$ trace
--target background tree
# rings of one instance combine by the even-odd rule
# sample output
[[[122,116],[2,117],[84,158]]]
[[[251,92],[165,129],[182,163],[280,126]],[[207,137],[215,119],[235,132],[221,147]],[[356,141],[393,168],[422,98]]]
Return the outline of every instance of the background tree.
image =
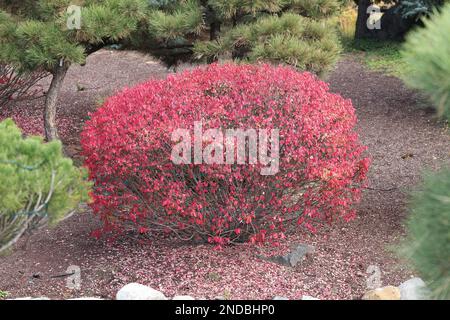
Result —
[[[405,34],[415,25],[420,23],[420,18],[429,15],[433,9],[442,7],[449,0],[389,0],[385,1],[375,0],[354,0],[358,7],[358,16],[356,26],[355,38],[359,39],[364,38],[374,38],[382,40],[402,40]],[[369,16],[366,9],[373,4],[381,5],[381,11],[384,13],[381,19],[381,30],[369,30],[366,23]]]
[[[35,70],[41,68],[51,73],[52,81],[46,97],[45,108],[45,133],[49,140],[58,138],[55,122],[57,98],[67,71],[72,63],[84,64],[88,55],[109,44],[122,43],[129,47],[144,49],[171,65],[176,65],[177,61],[194,57],[210,62],[230,52],[231,57],[249,61],[266,60],[291,64],[301,69],[321,73],[327,70],[332,64],[339,52],[338,42],[333,29],[326,19],[337,13],[340,4],[335,0],[256,0],[252,1],[222,0],[56,0],[21,1],[0,0],[0,61],[21,70]],[[67,28],[67,8],[73,4],[81,6],[81,28],[73,30]]]

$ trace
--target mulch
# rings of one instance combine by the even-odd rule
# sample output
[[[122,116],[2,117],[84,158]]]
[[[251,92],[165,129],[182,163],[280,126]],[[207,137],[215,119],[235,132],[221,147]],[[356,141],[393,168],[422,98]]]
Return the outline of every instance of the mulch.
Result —
[[[358,206],[358,218],[351,222],[326,226],[313,235],[303,231],[291,236],[279,247],[253,247],[246,245],[226,247],[219,251],[210,246],[181,243],[176,239],[165,237],[137,241],[131,237],[122,237],[114,241],[92,238],[89,234],[99,226],[99,221],[86,209],[55,227],[41,230],[19,242],[12,253],[0,258],[0,290],[9,292],[9,298],[28,296],[45,296],[56,299],[86,296],[113,298],[120,287],[130,282],[138,282],[162,291],[167,296],[188,294],[197,298],[270,299],[277,295],[293,299],[308,295],[324,299],[358,299],[367,289],[367,284],[373,274],[367,272],[370,265],[378,268],[382,285],[397,285],[416,274],[405,263],[396,258],[395,247],[404,237],[403,221],[407,214],[408,195],[418,184],[424,172],[437,169],[449,161],[450,137],[447,126],[436,120],[428,102],[416,92],[406,88],[400,79],[369,71],[361,64],[358,57],[350,55],[343,58],[328,78],[332,90],[352,100],[358,115],[358,131],[373,161],[370,173],[370,188],[366,190],[362,201]],[[103,99],[125,86],[130,86],[151,78],[165,78],[169,72],[163,66],[149,57],[139,53],[102,50],[90,56],[85,67],[74,66],[69,72],[59,103],[58,118],[61,135],[67,153],[80,162],[78,138],[83,123]],[[1,111],[0,118],[13,117],[27,133],[41,133],[43,98],[19,104],[15,109]],[[285,253],[290,244],[299,242],[314,245],[316,249],[313,259],[294,268],[285,267],[257,258],[259,254]],[[72,264],[81,267],[81,290],[67,289],[65,277],[60,277]]]

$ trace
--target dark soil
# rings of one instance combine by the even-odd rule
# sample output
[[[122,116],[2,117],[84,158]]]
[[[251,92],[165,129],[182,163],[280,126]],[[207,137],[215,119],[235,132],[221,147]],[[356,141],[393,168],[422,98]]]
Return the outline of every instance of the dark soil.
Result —
[[[450,136],[445,124],[437,122],[427,100],[405,87],[399,79],[366,70],[354,56],[347,56],[339,64],[328,80],[333,91],[353,100],[359,120],[358,129],[362,142],[367,145],[373,162],[370,174],[371,182],[358,209],[358,218],[347,224],[340,223],[323,229],[314,235],[300,233],[289,238],[290,242],[305,242],[316,246],[314,259],[293,269],[256,258],[256,254],[285,250],[288,242],[279,248],[253,248],[249,246],[228,247],[218,252],[208,245],[187,245],[171,239],[157,238],[147,244],[124,237],[113,242],[91,238],[90,233],[99,226],[99,221],[86,209],[52,229],[44,229],[21,241],[11,254],[0,258],[0,290],[9,292],[9,297],[34,296],[46,296],[58,299],[83,296],[96,296],[112,298],[121,286],[130,282],[138,282],[159,289],[167,295],[188,294],[198,298],[213,298],[218,295],[238,299],[266,299],[278,295],[294,299],[309,295],[325,299],[358,299],[365,291],[369,274],[365,272],[370,265],[380,268],[382,285],[397,285],[415,274],[389,251],[405,236],[402,223],[407,213],[408,194],[417,185],[424,171],[437,169],[449,160]],[[69,154],[79,159],[78,137],[84,120],[88,118],[88,112],[95,110],[98,101],[124,86],[129,86],[149,78],[162,78],[168,74],[165,68],[148,57],[136,53],[114,52],[104,50],[90,57],[85,67],[73,67],[69,73],[60,102],[59,117],[68,117],[70,125],[61,134]],[[81,290],[73,291],[67,288],[65,277],[51,278],[64,272],[71,265],[80,265],[82,274]],[[42,110],[42,99],[30,102],[38,115]]]

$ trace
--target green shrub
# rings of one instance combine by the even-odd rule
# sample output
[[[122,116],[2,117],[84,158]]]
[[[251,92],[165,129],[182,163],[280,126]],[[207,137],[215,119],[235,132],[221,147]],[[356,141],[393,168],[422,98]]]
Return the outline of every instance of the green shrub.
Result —
[[[329,70],[337,59],[341,50],[335,26],[328,20],[316,20],[288,12],[280,16],[268,16],[261,18],[254,22],[240,25],[224,33],[222,37],[217,41],[197,42],[194,49],[197,58],[212,57],[216,58],[222,54],[231,53],[237,58],[241,58],[246,62],[267,61],[291,65],[301,70],[309,71],[320,75]]]
[[[45,144],[40,137],[23,138],[20,131],[10,118],[0,123],[0,252],[4,251],[17,241],[24,232],[29,230],[48,221],[53,224],[61,220],[82,201],[87,201],[89,188],[86,171],[75,167],[70,159],[63,157],[61,144],[58,140]]]
[[[443,116],[450,119],[450,4],[443,8],[441,13],[436,13],[429,19],[424,20],[425,27],[411,33],[407,38],[402,54],[405,60],[408,64],[411,72],[404,76],[404,80],[413,87],[424,91],[430,96],[438,111],[439,116]]]
[[[402,253],[410,259],[416,269],[427,283],[432,290],[432,298],[439,299],[450,299],[450,169],[446,169],[437,174],[426,177],[422,190],[414,194],[411,209],[411,214],[407,221],[408,238],[402,248]]]

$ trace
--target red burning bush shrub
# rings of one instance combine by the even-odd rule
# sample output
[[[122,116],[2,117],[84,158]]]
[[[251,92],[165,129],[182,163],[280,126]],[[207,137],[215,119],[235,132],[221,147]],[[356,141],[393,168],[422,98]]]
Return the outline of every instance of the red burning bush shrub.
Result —
[[[308,73],[299,73],[288,67],[282,67],[226,64],[215,65],[171,76],[162,81],[150,81],[131,89],[126,89],[108,100],[89,120],[82,135],[82,142],[87,165],[95,184],[93,209],[104,221],[104,231],[134,229],[142,233],[157,230],[176,233],[181,237],[202,239],[219,245],[240,241],[261,242],[282,239],[288,230],[303,227],[312,231],[321,222],[341,218],[348,220],[354,217],[353,204],[360,199],[362,187],[365,183],[369,160],[362,155],[365,149],[353,130],[356,120],[351,102],[329,92],[327,85]],[[263,136],[259,135],[257,141],[259,145],[257,162],[248,152],[237,164],[235,156],[238,147],[221,139],[227,129],[253,130],[260,133],[265,129],[271,138],[266,151]],[[172,160],[172,153],[179,155],[176,145],[185,147],[191,163],[176,164]],[[198,129],[201,120],[203,141],[193,139],[195,125]],[[199,159],[193,159],[202,153],[216,161],[198,163]],[[271,166],[276,174],[263,175],[264,169]],[[244,147],[249,148],[255,140],[247,137]],[[180,128],[189,135],[176,135]],[[279,150],[274,143],[279,132]],[[263,154],[267,155],[272,162],[264,162]],[[222,129],[214,134],[207,133],[216,128]],[[277,151],[279,151],[279,162],[276,168]],[[225,161],[229,151],[230,162]]]

